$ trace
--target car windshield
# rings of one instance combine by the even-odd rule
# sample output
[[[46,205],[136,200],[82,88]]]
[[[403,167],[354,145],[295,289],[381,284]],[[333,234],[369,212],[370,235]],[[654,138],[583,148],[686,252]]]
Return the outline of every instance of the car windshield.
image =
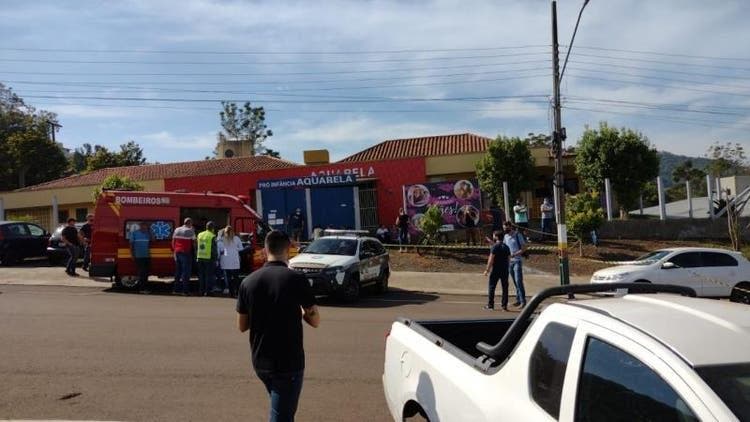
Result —
[[[703,379],[724,402],[739,420],[750,420],[750,363],[742,363],[740,364],[720,365],[697,367],[696,371]]]
[[[658,261],[667,256],[671,251],[660,250],[658,251],[651,252],[636,259],[631,264],[640,265],[648,265]]]
[[[303,253],[310,254],[341,255],[353,256],[356,254],[357,246],[357,241],[353,239],[327,238],[321,238],[314,241],[305,249]]]

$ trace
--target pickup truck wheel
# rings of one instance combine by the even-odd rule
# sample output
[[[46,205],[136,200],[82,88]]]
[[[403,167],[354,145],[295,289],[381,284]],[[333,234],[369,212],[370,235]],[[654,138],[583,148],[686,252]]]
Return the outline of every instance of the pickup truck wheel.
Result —
[[[388,289],[389,279],[390,274],[388,270],[386,270],[376,285],[376,292],[380,294],[387,292]]]
[[[137,276],[127,275],[123,276],[115,275],[114,279],[117,286],[122,288],[126,290],[132,291],[137,290],[140,286],[140,281]]]
[[[736,285],[732,290],[730,298],[731,301],[734,302],[746,304],[750,304],[750,282],[741,282]]]
[[[351,302],[355,301],[359,298],[360,294],[360,282],[359,273],[352,274],[352,275],[341,294],[341,299],[347,302]]]
[[[402,420],[404,421],[409,420],[420,419],[429,422],[429,418],[427,417],[426,413],[423,409],[417,402],[413,401],[408,401],[403,409]]]

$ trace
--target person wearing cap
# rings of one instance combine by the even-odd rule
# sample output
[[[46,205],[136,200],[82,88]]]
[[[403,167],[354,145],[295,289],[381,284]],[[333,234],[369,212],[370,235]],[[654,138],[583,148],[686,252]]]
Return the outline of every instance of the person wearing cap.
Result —
[[[196,256],[198,265],[199,287],[199,295],[204,296],[212,295],[216,277],[216,264],[218,257],[217,239],[215,232],[215,225],[213,221],[208,221],[205,227],[206,229],[197,236],[197,251]]]
[[[304,219],[301,208],[296,208],[295,212],[289,216],[288,221],[288,230],[291,237],[294,242],[298,242],[301,240],[304,229]]]

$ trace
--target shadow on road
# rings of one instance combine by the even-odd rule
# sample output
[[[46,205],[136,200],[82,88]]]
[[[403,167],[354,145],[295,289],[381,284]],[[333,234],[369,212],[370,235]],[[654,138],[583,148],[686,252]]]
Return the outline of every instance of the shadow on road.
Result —
[[[367,290],[363,291],[358,301],[349,303],[343,302],[338,298],[331,296],[321,296],[317,298],[320,306],[346,308],[389,308],[407,305],[424,304],[437,300],[440,295],[429,293],[417,292],[391,288],[387,293],[381,294],[372,293]],[[154,283],[150,281],[142,291],[133,291],[114,286],[104,290],[105,293],[139,295],[172,296],[172,283],[155,281]],[[191,292],[190,296],[198,297],[198,287],[197,282],[191,282]],[[216,294],[212,298],[234,300],[236,298],[221,294]]]
[[[345,308],[388,308],[409,305],[415,305],[425,304],[437,300],[440,296],[435,294],[419,292],[390,288],[389,291],[383,294],[376,294],[364,291],[357,302],[345,303],[334,297],[318,297],[319,306]]]

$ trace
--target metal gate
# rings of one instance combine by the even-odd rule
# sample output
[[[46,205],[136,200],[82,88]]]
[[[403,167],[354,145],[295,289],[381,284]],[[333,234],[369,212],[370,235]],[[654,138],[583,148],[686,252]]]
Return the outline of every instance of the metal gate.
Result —
[[[368,230],[375,231],[379,226],[377,208],[377,191],[373,182],[359,185],[359,196],[360,218],[361,228],[364,230]]]

